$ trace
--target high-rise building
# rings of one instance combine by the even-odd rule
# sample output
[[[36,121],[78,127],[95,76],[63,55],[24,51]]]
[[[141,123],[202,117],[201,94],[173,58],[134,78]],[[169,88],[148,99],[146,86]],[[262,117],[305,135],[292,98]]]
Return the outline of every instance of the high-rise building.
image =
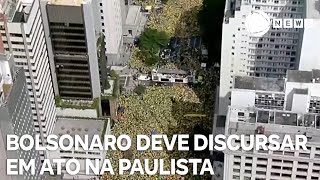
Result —
[[[126,9],[123,9],[124,4],[124,0],[111,0],[107,1],[103,0],[100,0],[99,4],[100,8],[100,16],[99,18],[101,22],[101,29],[105,37],[105,40],[104,38],[106,44],[105,48],[106,54],[108,54],[110,58],[110,61],[119,59],[120,54],[120,50],[122,43],[123,38],[122,40],[123,31],[122,33],[123,23],[123,16],[122,12]]]
[[[247,31],[245,22],[248,15],[253,11],[257,10],[265,12],[271,19],[297,19],[306,18],[305,14],[317,6],[310,6],[314,0],[233,0],[227,0],[226,3],[222,39],[221,58],[219,110],[219,115],[226,115],[231,99],[230,90],[233,84],[233,78],[240,75],[243,76],[268,77],[277,78],[285,77],[287,70],[298,69],[299,65],[301,49],[303,37],[303,29],[293,28],[281,28],[277,29],[271,28],[267,33],[262,36],[254,36]]]
[[[141,33],[144,29],[145,23],[146,25],[147,18],[142,11],[140,6],[135,5],[131,5],[131,0],[107,0],[109,1],[102,0],[98,0],[100,15],[96,18],[100,20],[101,27],[101,31],[104,35],[105,47],[105,51],[107,58],[107,66],[126,66],[130,57],[130,48],[136,39]]]
[[[16,71],[11,67],[9,62],[14,60],[13,59],[12,55],[6,54],[0,54],[0,155],[0,179],[7,180],[40,180],[41,178],[39,174],[40,173],[41,163],[39,152],[34,149],[28,151],[24,151],[20,149],[13,151],[6,151],[6,136],[10,134],[11,135],[16,135],[20,137],[26,134],[35,137],[36,133],[34,124],[33,123],[33,117],[30,100],[28,93],[26,78],[23,69],[20,69]],[[6,172],[6,163],[7,159],[22,159],[26,162],[28,162],[32,159],[34,159],[36,164],[35,171],[36,175],[32,175],[30,171],[26,172],[22,175],[8,176]]]
[[[15,66],[19,68],[23,68],[25,71],[26,80],[28,92],[30,98],[33,118],[36,131],[41,137],[41,143],[45,143],[47,135],[52,133],[56,119],[56,114],[52,81],[51,77],[50,68],[47,49],[40,9],[39,1],[22,0],[20,1],[7,1],[9,5],[2,8],[8,8],[3,10],[4,13],[9,12],[3,15],[0,24],[0,31],[4,48],[6,52],[9,52],[13,55]],[[40,153],[44,156],[44,151]]]
[[[95,22],[95,18],[94,5],[95,1],[75,1],[53,0],[51,1],[43,1],[42,10],[43,20],[45,25],[46,37],[48,45],[55,94],[63,99],[88,100],[100,97],[102,84],[104,76],[100,76],[99,70],[107,68],[103,64],[107,60],[99,52],[102,50],[100,45],[103,41],[103,34],[101,34]]]
[[[267,136],[274,134],[278,135],[282,138],[286,135],[290,135],[293,140],[295,135],[305,135],[309,141],[306,143],[307,150],[292,150],[288,147],[283,150],[271,151],[273,150],[259,150],[245,151],[241,149],[235,151],[225,150],[224,179],[301,179],[316,180],[320,179],[320,92],[320,70],[305,71],[289,70],[286,79],[258,77],[239,76],[235,77],[234,84],[231,94],[231,105],[228,109],[226,125],[226,137],[232,134],[245,135],[247,142],[245,142],[246,146],[250,144],[249,135],[259,134],[263,134]],[[241,141],[234,140],[232,145],[238,145]]]

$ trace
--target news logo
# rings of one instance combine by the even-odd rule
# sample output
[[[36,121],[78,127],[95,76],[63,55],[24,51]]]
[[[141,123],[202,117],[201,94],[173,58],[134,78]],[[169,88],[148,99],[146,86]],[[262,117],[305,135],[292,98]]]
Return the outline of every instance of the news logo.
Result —
[[[307,28],[312,28],[313,24],[313,19],[288,19],[272,18],[266,13],[260,10],[254,10],[256,11],[252,11],[246,18],[245,22],[246,30],[253,36],[255,36],[260,37],[266,34],[271,28],[276,29],[283,29],[294,28],[298,29]]]
[[[248,30],[250,34],[254,36],[262,36],[268,32],[271,26],[271,19],[265,12],[256,10],[258,11],[252,11],[246,18],[245,24],[246,26],[247,32]]]

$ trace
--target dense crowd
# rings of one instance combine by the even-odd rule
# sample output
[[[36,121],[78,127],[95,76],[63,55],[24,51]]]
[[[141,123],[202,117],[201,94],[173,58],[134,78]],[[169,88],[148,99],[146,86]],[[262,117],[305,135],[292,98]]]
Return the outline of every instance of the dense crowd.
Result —
[[[161,87],[148,87],[143,95],[132,94],[130,95],[120,97],[119,102],[124,108],[124,119],[115,124],[113,131],[114,135],[127,134],[131,137],[134,137],[139,134],[151,135],[152,134],[166,134],[170,136],[174,134],[183,134],[192,132],[195,125],[200,124],[204,124],[209,122],[206,117],[185,117],[184,115],[191,112],[203,112],[203,107],[200,100],[195,92],[190,87],[176,86]],[[113,151],[109,151],[107,156],[112,161],[115,172],[118,170],[118,159],[157,159],[161,158],[166,160],[166,169],[170,169],[170,159],[174,159],[187,158],[191,156],[190,152],[185,152],[175,151],[171,152],[163,151],[136,151],[133,145],[133,148],[127,152]],[[131,180],[142,179],[157,179],[157,177],[134,175],[125,174],[121,176],[117,175],[108,178],[113,180],[122,179]]]
[[[119,97],[119,104],[124,110],[121,120],[116,122],[112,133],[117,136],[121,134],[127,134],[133,138],[138,134],[144,134],[148,135],[155,134],[166,134],[169,136],[175,134],[191,134],[194,130],[195,126],[211,127],[214,107],[215,93],[215,89],[218,79],[216,72],[212,69],[200,69],[201,57],[199,52],[193,52],[188,48],[186,44],[182,44],[181,51],[181,57],[174,62],[163,62],[159,65],[164,68],[173,68],[197,70],[203,79],[202,83],[190,87],[186,85],[182,86],[148,86],[142,95],[134,93],[123,95]],[[149,22],[149,27],[165,32],[171,37],[185,37],[199,34],[199,27],[197,21],[197,15],[202,4],[202,0],[168,0],[164,5],[162,14],[152,13]],[[115,151],[109,151],[107,157],[112,161],[115,172],[118,170],[118,159],[165,159],[167,167],[163,167],[167,170],[170,166],[170,159],[192,158],[192,152],[166,151],[137,151],[133,148],[125,152]],[[111,176],[106,174],[104,180],[120,180],[124,179],[129,180],[171,180],[192,179],[189,176],[183,177],[177,175],[171,176],[167,176],[129,175],[128,173],[124,175],[115,175]],[[144,59],[138,47],[134,47],[129,63],[129,67],[138,70],[143,73],[149,73],[156,65],[149,67],[144,64]],[[154,0],[147,1],[139,0],[135,0],[145,5],[154,4]],[[196,116],[192,117],[184,115],[192,113],[204,114],[207,116]]]
[[[152,13],[148,24],[150,28],[158,29],[160,31],[164,31],[170,36],[183,37],[187,37],[191,35],[195,35],[199,34],[198,17],[198,13],[202,5],[202,0],[169,0],[163,5],[163,9],[161,14],[156,13]]]

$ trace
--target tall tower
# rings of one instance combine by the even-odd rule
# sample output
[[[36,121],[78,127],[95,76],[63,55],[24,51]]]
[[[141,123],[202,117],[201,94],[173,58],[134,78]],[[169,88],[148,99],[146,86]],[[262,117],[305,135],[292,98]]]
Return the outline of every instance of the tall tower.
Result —
[[[305,17],[305,1],[301,0],[291,0],[293,1],[284,0],[227,0],[225,10],[225,15],[223,25],[221,56],[220,84],[219,111],[219,115],[226,115],[228,106],[231,100],[230,92],[235,76],[246,76],[265,77],[280,78],[285,77],[287,70],[298,69],[300,56],[300,52],[303,34],[303,30],[294,28],[284,29],[275,29],[271,28],[265,35],[258,37],[251,35],[246,29],[245,21],[247,16],[253,11],[258,10],[265,12],[269,17],[279,19],[300,19]]]
[[[38,0],[32,1],[26,1],[22,0],[17,2],[11,1],[11,5],[5,7],[13,8],[8,10],[6,9],[2,12],[8,12],[5,16],[5,20],[0,22],[0,31],[4,47],[6,52],[9,52],[13,55],[15,67],[19,68],[23,68],[25,72],[27,87],[32,109],[32,116],[36,130],[36,133],[40,134],[41,138],[41,143],[45,145],[47,135],[52,133],[56,119],[56,114],[52,81],[51,76],[48,56],[46,43],[44,33],[43,25],[41,17],[39,2]],[[41,155],[44,156],[45,152],[41,152]]]
[[[119,62],[121,48],[123,41],[123,26],[126,16],[126,8],[128,4],[128,1],[122,0],[107,0],[109,1],[102,0],[98,0],[99,4],[100,17],[97,19],[100,19],[101,23],[101,30],[105,37],[104,41],[105,41],[106,46],[105,47],[105,51],[108,58],[108,64],[111,65],[120,65]]]
[[[49,48],[50,62],[52,70],[53,81],[55,89],[55,95],[60,97],[63,99],[86,100],[91,100],[100,96],[101,90],[99,70],[99,61],[106,61],[102,58],[98,60],[98,41],[101,34],[96,30],[93,7],[92,1],[68,1],[59,0],[55,1],[43,1],[42,11],[43,13],[43,19],[45,24],[46,36]]]
[[[35,137],[36,133],[34,124],[33,123],[33,118],[30,100],[28,93],[26,78],[23,69],[20,69],[16,71],[11,67],[9,62],[13,60],[13,56],[7,53],[1,53],[0,56],[0,155],[0,175],[1,179],[12,180],[40,180],[40,176],[39,174],[41,166],[41,162],[39,152],[34,149],[27,151],[20,150],[12,151],[6,151],[6,137],[8,134],[12,135],[16,135],[19,137],[26,134]],[[6,159],[22,159],[27,162],[34,158],[36,166],[35,169],[36,174],[32,175],[30,172],[26,172],[22,175],[8,176],[6,173]]]

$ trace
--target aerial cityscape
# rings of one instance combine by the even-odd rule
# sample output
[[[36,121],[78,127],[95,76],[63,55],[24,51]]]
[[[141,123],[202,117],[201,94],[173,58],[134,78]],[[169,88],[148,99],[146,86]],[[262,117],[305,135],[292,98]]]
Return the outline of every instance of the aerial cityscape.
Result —
[[[193,180],[320,180],[320,0],[0,0],[0,180]],[[53,134],[60,138],[65,135],[87,137],[93,142],[97,136],[104,138],[108,135],[118,137],[125,134],[129,137],[163,135],[170,137],[179,134],[213,136],[222,135],[226,136],[243,135],[246,139],[245,143],[235,138],[230,143],[241,148],[236,150],[226,149],[222,151],[209,149],[193,150],[198,144],[194,138],[187,139],[190,150],[182,152],[178,149],[155,151],[150,149],[140,150],[131,147],[127,150],[78,149],[72,146],[70,151],[60,147],[55,150],[22,149],[8,150],[8,136],[13,134],[20,138],[26,135],[38,137],[40,146],[50,146],[52,142],[48,137]],[[209,159],[213,166],[214,174],[159,174],[119,173],[119,159],[127,159],[132,162],[136,159],[163,159],[162,169],[169,170],[173,159]],[[250,135],[276,135],[280,137],[302,135],[306,137],[306,150],[285,148],[281,150],[259,149],[245,150],[241,146],[250,144]],[[27,162],[34,161],[35,165],[32,173],[27,170],[16,175],[9,175],[7,159],[22,159]],[[99,160],[99,167],[105,159],[109,159],[116,174],[87,172],[85,162]],[[81,167],[76,174],[70,174],[64,163],[60,172],[54,159],[79,160]],[[47,160],[54,164],[53,173],[42,173],[42,166]],[[121,145],[126,146],[129,141],[120,141]],[[133,138],[131,144],[138,145],[137,140]],[[188,164],[187,169],[195,168],[192,164]]]

